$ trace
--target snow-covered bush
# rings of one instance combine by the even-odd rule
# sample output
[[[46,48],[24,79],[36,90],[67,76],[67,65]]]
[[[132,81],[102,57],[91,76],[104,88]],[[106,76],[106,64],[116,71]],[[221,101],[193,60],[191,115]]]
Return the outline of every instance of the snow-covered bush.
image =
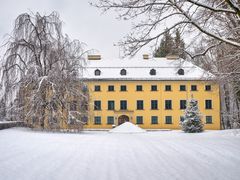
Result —
[[[200,112],[198,107],[198,103],[197,100],[193,99],[190,99],[188,102],[184,115],[184,116],[181,122],[180,121],[180,126],[181,126],[183,131],[188,133],[192,133],[201,132],[203,131],[203,126],[204,126],[201,120]]]

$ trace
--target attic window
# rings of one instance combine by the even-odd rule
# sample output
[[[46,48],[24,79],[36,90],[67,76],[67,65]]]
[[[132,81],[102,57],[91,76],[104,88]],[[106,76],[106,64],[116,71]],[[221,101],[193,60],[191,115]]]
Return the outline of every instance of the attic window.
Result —
[[[179,69],[177,73],[180,75],[184,75],[184,70],[183,69]]]
[[[127,73],[128,72],[124,69],[123,68],[120,72],[121,75],[126,75]]]
[[[151,69],[150,71],[150,75],[156,75],[156,70],[155,69]]]
[[[100,76],[101,75],[101,71],[98,69],[96,69],[95,72],[95,76]]]

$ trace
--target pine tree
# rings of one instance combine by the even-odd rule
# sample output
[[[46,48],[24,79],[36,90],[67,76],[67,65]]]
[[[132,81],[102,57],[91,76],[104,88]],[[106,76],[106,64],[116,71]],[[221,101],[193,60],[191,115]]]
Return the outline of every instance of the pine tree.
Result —
[[[175,48],[173,48],[173,52],[174,52],[173,54],[177,55],[181,58],[185,59],[186,58],[184,50],[185,48],[185,44],[182,38],[181,39],[181,35],[178,29],[176,31],[175,39],[174,37]]]
[[[203,124],[201,120],[200,113],[198,106],[198,104],[197,100],[193,99],[190,99],[188,103],[187,107],[185,111],[183,120],[180,123],[181,126],[183,131],[188,133],[192,133],[201,132],[203,131]]]

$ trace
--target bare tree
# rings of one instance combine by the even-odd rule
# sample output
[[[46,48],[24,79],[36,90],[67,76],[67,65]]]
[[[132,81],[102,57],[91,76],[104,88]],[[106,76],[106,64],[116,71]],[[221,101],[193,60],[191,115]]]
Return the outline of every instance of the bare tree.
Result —
[[[54,12],[49,15],[41,16],[38,12],[34,15],[26,13],[19,15],[15,21],[13,32],[7,41],[6,45],[7,49],[2,62],[2,88],[8,110],[8,115],[17,119],[26,119],[28,123],[35,127],[50,128],[59,128],[64,125],[77,124],[81,125],[81,117],[87,110],[78,109],[70,110],[70,105],[74,99],[82,102],[87,100],[87,91],[83,91],[84,84],[80,79],[84,61],[84,53],[83,44],[77,40],[71,41],[67,35],[63,37],[62,30],[62,23],[59,17],[58,13]]]

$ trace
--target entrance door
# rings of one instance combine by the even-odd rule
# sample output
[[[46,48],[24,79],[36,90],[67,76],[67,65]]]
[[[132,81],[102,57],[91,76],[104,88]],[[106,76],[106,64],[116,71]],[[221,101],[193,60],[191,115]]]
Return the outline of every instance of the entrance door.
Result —
[[[118,120],[118,125],[120,125],[124,123],[125,122],[129,122],[129,117],[125,115],[123,115],[119,117]]]

